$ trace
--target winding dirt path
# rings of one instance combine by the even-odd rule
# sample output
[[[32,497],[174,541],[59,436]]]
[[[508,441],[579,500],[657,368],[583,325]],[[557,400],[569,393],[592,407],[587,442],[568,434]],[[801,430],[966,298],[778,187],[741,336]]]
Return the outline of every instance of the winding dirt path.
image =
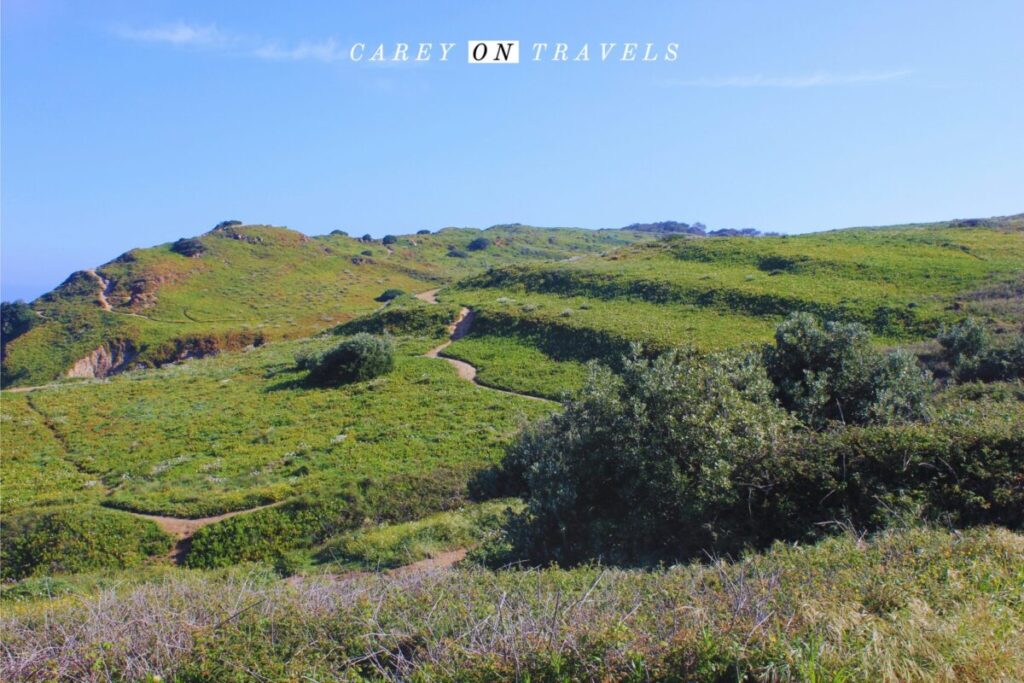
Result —
[[[447,341],[431,349],[424,354],[426,358],[440,358],[446,361],[455,368],[460,378],[473,383],[474,385],[487,390],[543,402],[558,403],[549,399],[508,390],[493,387],[482,384],[476,379],[477,373],[476,367],[466,362],[445,355],[441,353],[454,342],[468,334],[476,314],[469,307],[462,307],[453,323],[448,326],[449,337]],[[436,297],[438,289],[433,289],[414,295],[418,299],[434,304],[438,303]]]

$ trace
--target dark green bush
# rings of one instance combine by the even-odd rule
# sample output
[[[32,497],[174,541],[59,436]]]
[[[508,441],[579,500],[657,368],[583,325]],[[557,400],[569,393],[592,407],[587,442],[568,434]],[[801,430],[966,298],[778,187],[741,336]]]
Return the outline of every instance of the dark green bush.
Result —
[[[641,358],[636,351],[624,361],[621,377],[595,365],[584,389],[564,410],[521,435],[504,459],[505,476],[525,489],[528,507],[516,540],[522,550],[533,559],[575,562],[597,557],[631,562],[683,555],[714,545],[719,532],[715,519],[741,502],[734,477],[751,462],[766,459],[790,427],[790,418],[771,401],[771,387],[757,358],[710,357],[702,359],[684,352],[669,352],[652,361]]]
[[[980,381],[988,382],[1020,379],[1024,378],[1024,333],[1016,334],[1010,343],[996,346],[984,328],[971,317],[953,326],[944,329],[937,339],[943,350],[943,358],[948,364],[956,380],[962,382]]]
[[[0,344],[6,345],[11,340],[27,332],[40,319],[31,307],[23,301],[18,300],[13,302],[0,302]]]
[[[3,542],[0,548],[0,570],[4,579],[20,579],[28,576],[71,573],[100,569],[129,567],[138,564],[146,557],[167,553],[172,545],[172,539],[151,521],[138,518],[127,513],[86,505],[72,505],[25,511],[4,517],[2,532]]]
[[[368,380],[391,371],[394,364],[394,347],[389,339],[364,333],[359,333],[341,342],[335,347],[313,357],[306,356],[298,359],[299,368],[309,369],[308,382],[317,385],[334,385]]]
[[[467,252],[462,250],[456,249],[450,249],[447,254],[447,256],[457,258],[467,258],[468,256]]]
[[[392,244],[397,243],[398,239],[395,235],[389,235],[391,234],[383,236],[382,242],[384,245],[388,245]]]
[[[349,236],[349,233],[343,230],[339,229],[335,229],[330,232],[331,235],[340,236],[345,236],[345,237]]]
[[[776,387],[776,394],[783,405],[812,427],[823,428],[832,420],[848,424],[864,424],[926,418],[932,386],[931,374],[920,367],[913,355],[903,352],[885,355],[872,348],[869,331],[861,324],[828,322],[823,325],[810,313],[795,313],[777,327],[774,346],[766,349],[765,362],[769,374]]]
[[[480,237],[473,240],[467,245],[467,249],[471,251],[475,251],[486,250],[491,244],[491,240],[483,237]]]
[[[187,257],[195,257],[205,252],[206,248],[200,240],[195,238],[182,238],[172,243],[171,250],[174,252]]]
[[[417,235],[424,235],[431,234],[431,231],[428,229],[421,229],[416,232]]]
[[[384,290],[375,300],[379,302],[386,302],[405,295],[407,294],[404,290],[396,288],[391,288]]]

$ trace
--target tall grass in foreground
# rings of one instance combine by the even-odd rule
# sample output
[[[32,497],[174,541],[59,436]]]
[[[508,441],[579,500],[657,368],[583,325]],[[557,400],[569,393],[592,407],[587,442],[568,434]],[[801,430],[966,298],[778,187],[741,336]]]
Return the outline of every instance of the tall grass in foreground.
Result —
[[[491,571],[472,569],[396,577],[362,576],[278,582],[265,573],[229,574],[224,579],[188,572],[122,591],[108,590],[91,597],[7,606],[2,623],[2,676],[4,680],[145,680],[155,674],[177,681],[308,680],[594,680],[1007,681],[1024,679],[1024,536],[991,527],[962,533],[927,530],[888,532],[868,541],[848,534],[809,547],[779,546],[736,562],[721,561],[649,572],[599,568]]]

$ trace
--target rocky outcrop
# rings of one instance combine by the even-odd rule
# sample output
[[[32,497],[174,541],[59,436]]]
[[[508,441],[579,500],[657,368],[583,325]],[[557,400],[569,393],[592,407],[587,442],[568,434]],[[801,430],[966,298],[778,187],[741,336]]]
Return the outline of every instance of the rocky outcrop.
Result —
[[[102,378],[125,370],[138,356],[138,351],[130,341],[113,341],[99,346],[87,355],[79,360],[67,371],[66,376],[70,378]]]

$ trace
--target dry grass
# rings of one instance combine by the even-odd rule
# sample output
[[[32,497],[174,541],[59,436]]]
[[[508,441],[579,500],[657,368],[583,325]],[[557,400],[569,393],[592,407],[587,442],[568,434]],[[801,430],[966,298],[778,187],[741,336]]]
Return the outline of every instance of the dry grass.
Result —
[[[1024,678],[1024,537],[1001,529],[981,529],[964,533],[915,530],[888,533],[868,541],[848,535],[810,547],[780,546],[742,560],[643,572],[602,568],[492,571],[470,569],[395,577],[379,576],[323,577],[284,584],[263,573],[212,575],[182,572],[149,584],[77,598],[8,605],[2,624],[3,680],[144,680],[156,673],[166,680],[591,680],[1010,681]]]

